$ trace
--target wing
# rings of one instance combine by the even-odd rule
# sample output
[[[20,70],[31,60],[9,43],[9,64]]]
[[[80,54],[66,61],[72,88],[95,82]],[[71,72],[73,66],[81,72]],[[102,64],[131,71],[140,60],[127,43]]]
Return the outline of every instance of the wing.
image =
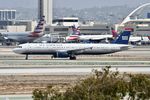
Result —
[[[68,54],[78,54],[84,52],[86,50],[90,50],[94,47],[90,47],[86,48],[83,48],[70,50],[67,51]]]

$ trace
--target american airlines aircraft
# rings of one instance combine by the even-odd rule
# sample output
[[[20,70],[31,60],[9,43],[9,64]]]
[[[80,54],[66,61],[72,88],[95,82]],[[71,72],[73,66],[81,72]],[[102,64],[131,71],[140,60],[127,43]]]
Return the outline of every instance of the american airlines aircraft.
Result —
[[[37,26],[36,26],[34,31],[32,32],[4,32],[0,33],[0,36],[4,38],[6,41],[11,41],[9,42],[13,41],[21,43],[24,43],[31,42],[36,39],[42,36],[43,36],[44,25],[45,21],[45,17],[43,16],[40,20]]]
[[[116,37],[117,37],[117,32],[115,32],[115,31],[112,27],[112,34],[106,35],[82,35],[80,34],[80,30],[79,26],[76,26],[74,25],[70,27],[72,31],[70,31],[70,35],[66,37],[66,41],[68,42],[79,41],[77,40],[82,41],[89,41],[87,40],[94,41],[99,41],[106,40],[105,42],[109,42],[107,40],[110,39],[111,40]]]
[[[107,54],[116,52],[126,50],[131,46],[127,45],[127,44],[129,40],[130,35],[130,31],[125,31],[118,37],[119,38],[115,40],[113,44],[97,44],[89,43],[91,44],[79,43],[28,43],[19,45],[18,47],[13,49],[13,52],[20,54],[25,54],[26,56],[26,60],[28,59],[28,55],[41,54],[51,54],[52,56],[52,58],[70,58],[70,60],[74,60],[76,59],[76,55],[94,55]]]

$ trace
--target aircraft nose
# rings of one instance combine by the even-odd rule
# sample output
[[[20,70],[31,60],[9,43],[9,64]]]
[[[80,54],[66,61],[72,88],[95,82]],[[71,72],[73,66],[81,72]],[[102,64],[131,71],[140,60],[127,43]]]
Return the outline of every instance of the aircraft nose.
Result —
[[[24,52],[19,48],[15,48],[14,47],[13,52],[18,54],[22,54]]]

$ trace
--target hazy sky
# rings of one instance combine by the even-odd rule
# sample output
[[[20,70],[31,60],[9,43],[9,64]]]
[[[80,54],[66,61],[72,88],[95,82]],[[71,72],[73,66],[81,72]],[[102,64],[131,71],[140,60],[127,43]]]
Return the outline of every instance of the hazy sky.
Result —
[[[140,5],[141,4],[150,2],[150,0],[53,0],[55,9],[57,6],[57,8],[60,7],[66,7],[75,9],[79,8],[77,9],[86,8],[96,7],[109,6],[124,5],[129,5],[131,8],[131,6],[135,7]],[[39,0],[0,0],[0,8],[10,8],[21,7],[32,8],[36,8],[37,6],[37,1]]]

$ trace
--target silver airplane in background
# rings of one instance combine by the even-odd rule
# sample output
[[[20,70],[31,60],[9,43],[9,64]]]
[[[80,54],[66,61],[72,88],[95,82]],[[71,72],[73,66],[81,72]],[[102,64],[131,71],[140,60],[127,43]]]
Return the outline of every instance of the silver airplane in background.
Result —
[[[44,35],[43,33],[45,21],[45,17],[43,16],[40,20],[38,24],[35,28],[33,32],[2,32],[1,31],[0,36],[3,37],[5,41],[11,41],[9,42],[13,41],[21,43],[24,43],[31,42],[36,39]]]
[[[66,42],[68,42],[81,41],[81,42],[84,41],[91,41],[89,42],[96,41],[94,42],[99,41],[100,42],[101,41],[105,41],[105,43],[108,43],[110,39],[111,40],[112,40],[117,37],[117,33],[112,27],[111,29],[111,33],[113,34],[101,35],[81,35],[80,31],[80,27],[78,26],[72,25],[74,26],[70,26],[69,28],[71,30],[69,31],[70,35],[66,37]]]
[[[104,44],[88,43],[90,44],[84,43],[28,43],[19,45],[18,47],[13,49],[13,52],[20,54],[25,54],[26,56],[26,60],[28,59],[28,55],[43,54],[49,55],[48,54],[52,55],[52,58],[70,58],[70,60],[74,60],[76,59],[76,55],[94,55],[107,54],[121,51],[126,50],[130,47],[128,44],[129,39],[131,32],[129,31],[125,31],[111,44]]]

